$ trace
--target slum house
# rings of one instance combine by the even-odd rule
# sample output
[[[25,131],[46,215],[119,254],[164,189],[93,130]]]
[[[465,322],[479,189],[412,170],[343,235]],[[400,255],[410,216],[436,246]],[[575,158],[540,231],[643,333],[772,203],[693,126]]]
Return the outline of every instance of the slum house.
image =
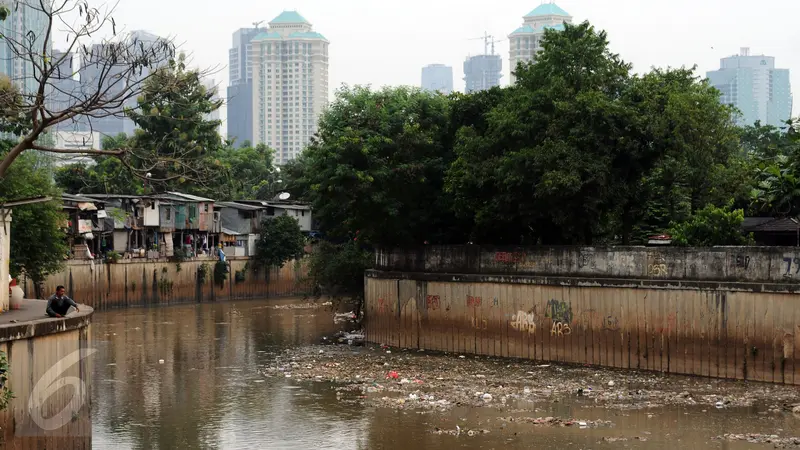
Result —
[[[186,257],[192,257],[210,254],[210,250],[215,244],[216,236],[219,232],[219,217],[214,210],[214,200],[193,195],[176,192],[169,192],[158,197],[173,203],[175,212],[174,235],[173,241],[176,241],[175,250],[180,248],[182,253]]]
[[[264,218],[271,218],[283,215],[286,215],[297,219],[300,226],[301,231],[308,233],[312,230],[312,211],[309,204],[297,202],[279,201],[251,200],[236,200],[235,203],[264,207],[265,211],[263,215]]]
[[[85,196],[62,194],[62,208],[68,217],[66,225],[68,243],[70,250],[70,256],[74,259],[94,259],[94,256],[102,254],[110,241],[114,226],[106,223],[107,216],[104,202]]]
[[[173,206],[171,202],[162,200],[156,196],[143,196],[112,194],[86,194],[90,198],[102,199],[106,202],[108,213],[113,223],[113,238],[109,249],[132,258],[148,258],[153,259],[172,256],[172,232],[174,231]]]
[[[220,212],[220,228],[219,241],[224,247],[225,254],[229,256],[253,256],[255,252],[255,244],[258,237],[259,226],[266,212],[266,207],[233,202],[217,202],[214,207]]]
[[[749,234],[752,234],[756,244],[762,246],[800,246],[800,220],[789,217],[745,217],[742,226],[742,231]]]

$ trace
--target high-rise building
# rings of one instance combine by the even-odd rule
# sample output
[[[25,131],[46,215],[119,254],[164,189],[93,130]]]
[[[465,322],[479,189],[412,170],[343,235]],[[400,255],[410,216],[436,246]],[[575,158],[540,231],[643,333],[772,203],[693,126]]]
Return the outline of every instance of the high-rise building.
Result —
[[[68,53],[58,50],[53,50],[51,59],[56,67],[48,81],[48,88],[46,92],[45,97],[48,107],[52,112],[62,111],[69,108],[77,103],[80,98],[81,89],[79,80],[75,78],[78,69],[77,64],[78,59],[74,53]],[[64,130],[69,131],[81,129],[78,119],[76,119],[61,122],[53,126],[54,130]]]
[[[275,163],[283,164],[295,158],[303,149],[317,130],[317,122],[328,102],[328,51],[329,41],[320,33],[313,31],[311,24],[296,11],[285,11],[269,23],[268,30],[257,35],[251,41],[251,52],[253,75],[252,103],[253,109],[253,144],[263,143],[275,150]]]
[[[215,102],[220,101],[219,92],[219,87],[214,79],[208,78],[203,78],[201,81],[205,88],[213,93],[211,100]],[[209,121],[220,120],[220,110],[218,109],[210,113],[204,115],[204,119]],[[221,125],[221,123],[217,130],[219,132]]]
[[[572,23],[572,16],[554,3],[544,3],[539,6],[523,17],[524,23],[509,35],[510,51],[509,57],[511,74],[510,80],[513,85],[516,79],[514,73],[518,64],[522,62],[535,62],[537,52],[541,51],[541,40],[546,29],[564,30],[564,23]]]
[[[130,91],[123,93],[126,86],[135,85],[137,89],[141,88],[141,82],[155,70],[166,65],[168,61],[168,55],[164,54],[156,57],[151,67],[142,67],[140,71],[132,72],[130,67],[127,63],[113,64],[106,44],[93,44],[88,53],[82,55],[81,66],[78,71],[80,87],[83,96],[90,96],[102,89],[107,99],[112,98],[116,95],[121,95],[121,102],[114,102],[101,111],[97,111],[94,117],[81,117],[79,131],[96,131],[104,135],[114,136],[120,133],[133,134],[135,127],[134,121],[124,116],[124,108],[137,108],[137,98]],[[157,43],[164,38],[144,31],[133,31],[125,38],[132,51],[159,51]],[[123,76],[130,80],[122,81]]]
[[[788,69],[775,69],[775,57],[760,55],[750,55],[750,48],[742,48],[740,54],[721,59],[720,69],[706,73],[710,83],[721,92],[720,101],[724,104],[732,104],[742,113],[737,118],[738,125],[752,125],[759,120],[762,125],[771,125],[779,128],[785,126],[784,122],[792,117],[792,96],[790,86],[790,74]]]
[[[17,3],[1,2],[9,9],[9,13],[5,20],[0,23],[0,32],[4,37],[0,46],[0,72],[10,78],[15,85],[24,93],[35,93],[39,86],[34,70],[34,62],[41,66],[40,56],[45,43],[47,47],[44,53],[50,55],[52,42],[46,42],[49,19],[47,14],[43,9],[46,2],[41,4],[38,0],[22,0]],[[39,50],[34,54],[25,55],[25,48],[31,48]],[[17,48],[16,52],[12,48],[12,41]],[[36,61],[31,59],[36,57]]]
[[[467,93],[489,89],[500,85],[500,80],[502,76],[502,59],[500,55],[476,55],[478,56],[468,57],[464,64],[464,70],[465,92]]]
[[[432,64],[422,68],[422,73],[421,88],[428,91],[436,92],[440,92],[444,94],[450,94],[453,90],[453,72],[452,67],[441,64]]]
[[[229,52],[229,85],[227,89],[227,137],[240,145],[246,141],[253,141],[252,73],[251,42],[252,38],[267,30],[257,26],[253,28],[243,28],[234,32],[232,46]]]

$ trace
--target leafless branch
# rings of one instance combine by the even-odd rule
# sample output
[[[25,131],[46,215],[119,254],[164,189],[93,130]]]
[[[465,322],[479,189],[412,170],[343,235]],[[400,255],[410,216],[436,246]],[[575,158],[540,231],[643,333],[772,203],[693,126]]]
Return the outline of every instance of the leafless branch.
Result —
[[[42,17],[46,27],[41,30],[15,30],[16,25],[10,23],[6,28],[12,30],[2,36],[16,64],[20,64],[21,70],[16,71],[12,81],[17,90],[10,88],[6,91],[0,81],[0,125],[5,130],[13,129],[22,130],[18,144],[0,161],[0,179],[19,155],[26,150],[37,150],[52,153],[117,156],[129,165],[129,158],[142,158],[146,152],[138,152],[134,149],[82,150],[58,148],[38,143],[44,132],[60,129],[67,122],[75,123],[85,130],[92,130],[92,121],[111,117],[124,118],[126,109],[136,108],[136,101],[149,77],[159,68],[167,65],[176,55],[176,46],[172,38],[160,38],[142,33],[118,34],[122,29],[112,17],[117,3],[106,4],[96,8],[89,5],[88,0],[15,0],[11,14],[25,8],[25,15]],[[53,51],[51,42],[54,35],[66,36],[65,51]],[[161,163],[184,167],[179,154],[165,159]],[[71,58],[81,58],[81,68],[76,70]],[[96,43],[91,42],[109,33],[113,36]]]

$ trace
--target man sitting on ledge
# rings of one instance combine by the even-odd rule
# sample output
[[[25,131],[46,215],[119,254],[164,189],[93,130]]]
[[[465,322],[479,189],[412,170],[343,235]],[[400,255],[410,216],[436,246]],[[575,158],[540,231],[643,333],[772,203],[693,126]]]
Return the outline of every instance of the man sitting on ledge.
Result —
[[[72,299],[65,295],[65,290],[64,286],[59,285],[56,290],[55,294],[51,296],[48,300],[46,311],[46,315],[50,317],[59,318],[66,316],[70,306],[75,307],[76,312],[80,312],[78,306]]]

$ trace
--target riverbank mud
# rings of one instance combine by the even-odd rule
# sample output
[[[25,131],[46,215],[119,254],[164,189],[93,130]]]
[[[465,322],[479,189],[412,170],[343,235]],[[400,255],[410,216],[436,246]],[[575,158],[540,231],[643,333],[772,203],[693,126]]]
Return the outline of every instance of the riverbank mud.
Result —
[[[500,428],[511,422],[533,426],[613,427],[613,421],[599,422],[582,418],[580,408],[616,410],[621,414],[635,409],[649,418],[658,416],[660,408],[684,408],[694,411],[725,410],[762,419],[794,417],[800,425],[800,395],[795,387],[662,374],[650,372],[534,362],[467,355],[432,353],[375,346],[358,347],[321,345],[289,349],[279,356],[274,365],[263,369],[264,376],[291,378],[308,382],[332,382],[340,402],[421,413],[445,413],[456,408],[476,408],[494,410],[496,416],[490,422]],[[547,413],[560,403],[568,406],[574,416],[556,418],[536,415]],[[436,428],[435,433],[460,433],[456,430]],[[792,436],[781,439],[783,445],[793,445]],[[642,441],[648,439],[642,436],[630,438]],[[491,431],[488,423],[483,426]]]

